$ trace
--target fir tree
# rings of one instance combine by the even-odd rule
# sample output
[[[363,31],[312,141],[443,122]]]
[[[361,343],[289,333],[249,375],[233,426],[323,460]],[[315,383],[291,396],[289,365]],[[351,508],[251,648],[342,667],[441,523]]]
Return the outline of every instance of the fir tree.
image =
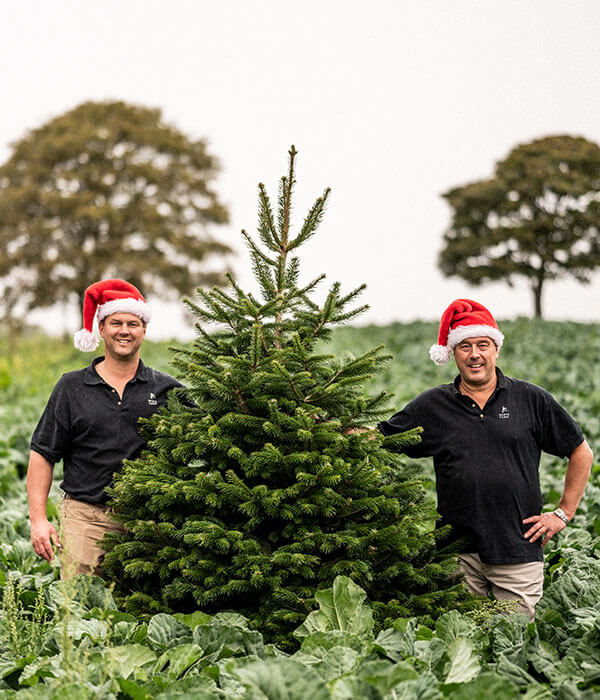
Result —
[[[394,616],[435,615],[457,602],[463,591],[450,581],[456,564],[450,553],[441,554],[428,524],[435,510],[416,472],[391,450],[396,443],[419,440],[418,431],[386,439],[376,431],[356,430],[389,413],[386,393],[365,397],[365,382],[389,358],[380,346],[360,356],[341,359],[318,351],[334,326],[352,319],[367,307],[354,304],[363,287],[344,295],[336,282],[320,305],[311,298],[322,276],[300,287],[297,249],[311,238],[321,221],[330,190],[315,201],[298,233],[292,236],[290,224],[296,150],[291,147],[288,174],[281,179],[276,216],[263,185],[259,185],[258,241],[244,231],[262,298],[244,291],[231,279],[231,289],[198,290],[199,303],[187,302],[198,318],[196,339],[190,348],[176,351],[174,362],[195,406],[173,394],[167,407],[149,420],[150,448],[137,460],[126,464],[112,491],[112,504],[130,534],[109,539],[104,565],[127,609],[133,612],[235,610],[247,616],[269,639],[285,644],[287,636],[315,608],[314,591],[330,586],[337,575],[347,575],[367,591],[380,625]],[[217,325],[210,333],[204,324]]]

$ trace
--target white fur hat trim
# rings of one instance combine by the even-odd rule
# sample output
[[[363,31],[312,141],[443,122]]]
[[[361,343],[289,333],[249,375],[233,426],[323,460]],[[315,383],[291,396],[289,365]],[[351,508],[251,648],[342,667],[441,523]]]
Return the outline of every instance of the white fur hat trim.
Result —
[[[503,343],[504,336],[500,330],[492,326],[484,325],[469,325],[465,326],[457,326],[448,333],[447,346],[451,352],[459,343],[468,338],[479,337],[488,337],[492,339],[498,349],[500,349]]]
[[[431,346],[429,353],[430,357],[435,364],[439,366],[445,365],[449,360],[453,350],[459,343],[468,338],[479,337],[488,337],[492,339],[498,349],[500,349],[503,343],[504,336],[498,329],[491,326],[479,325],[469,325],[465,326],[458,326],[448,333],[448,345],[444,346],[436,344]]]
[[[99,322],[113,313],[130,313],[135,315],[142,319],[145,323],[149,322],[152,314],[150,308],[146,302],[140,299],[126,298],[121,299],[114,299],[98,306],[97,313]]]

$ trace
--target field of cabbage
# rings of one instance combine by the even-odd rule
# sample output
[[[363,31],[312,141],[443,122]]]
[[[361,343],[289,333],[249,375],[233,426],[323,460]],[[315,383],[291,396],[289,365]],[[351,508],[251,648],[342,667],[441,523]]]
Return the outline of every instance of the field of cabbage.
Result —
[[[413,619],[398,619],[394,627],[375,635],[368,603],[360,589],[343,577],[320,596],[320,606],[297,631],[298,650],[290,655],[264,643],[259,632],[249,629],[244,618],[234,613],[177,615],[160,614],[143,621],[118,610],[110,591],[100,579],[88,579],[66,587],[57,581],[57,568],[38,559],[30,547],[24,478],[30,433],[55,382],[63,371],[84,366],[90,359],[70,347],[70,343],[32,335],[9,348],[0,336],[0,571],[0,698],[132,698],[186,698],[236,700],[364,699],[381,700],[511,698],[575,700],[600,696],[600,492],[596,467],[576,519],[546,549],[546,589],[533,624],[516,615],[499,615],[486,607],[464,616],[454,611],[439,618],[435,626],[426,626]],[[519,320],[501,325],[507,339],[498,365],[509,375],[523,378],[548,388],[580,423],[593,449],[600,455],[600,326]],[[334,353],[357,353],[384,342],[395,358],[372,383],[372,390],[384,388],[394,394],[391,405],[399,407],[418,392],[453,377],[452,367],[435,368],[426,351],[436,337],[436,324],[417,323],[375,327],[339,329],[329,347]],[[565,462],[545,457],[540,470],[547,508],[555,507],[562,487]],[[168,370],[167,345],[146,343],[142,357],[149,365]],[[55,518],[60,496],[56,481],[51,492],[50,512]],[[430,485],[431,466],[423,462],[424,479]]]

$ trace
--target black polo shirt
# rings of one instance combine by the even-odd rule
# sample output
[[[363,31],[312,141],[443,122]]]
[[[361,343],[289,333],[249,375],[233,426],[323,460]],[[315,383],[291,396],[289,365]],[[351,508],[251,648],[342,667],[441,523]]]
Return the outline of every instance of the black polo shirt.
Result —
[[[422,443],[402,450],[410,457],[433,457],[435,472],[440,524],[451,524],[456,537],[466,537],[465,551],[477,552],[485,564],[509,564],[543,560],[540,542],[531,543],[522,536],[529,526],[522,524],[523,519],[540,513],[543,505],[539,479],[539,463],[541,450],[559,457],[568,457],[583,440],[582,430],[548,392],[532,384],[505,376],[497,369],[497,387],[482,410],[470,397],[459,393],[459,376],[453,383],[436,387],[418,396],[402,410],[377,426],[385,436],[419,426],[423,426]]]
[[[40,454],[53,464],[62,459],[64,463],[64,478],[60,486],[69,495],[76,499],[92,503],[106,502],[105,488],[112,483],[113,474],[120,470],[123,459],[136,459],[147,443],[139,433],[138,418],[150,416],[166,403],[169,390],[183,385],[168,375],[145,366],[140,359],[136,374],[126,385],[121,399],[117,391],[108,385],[95,369],[95,365],[105,358],[99,356],[85,369],[65,373],[55,387],[31,439],[31,449]]]

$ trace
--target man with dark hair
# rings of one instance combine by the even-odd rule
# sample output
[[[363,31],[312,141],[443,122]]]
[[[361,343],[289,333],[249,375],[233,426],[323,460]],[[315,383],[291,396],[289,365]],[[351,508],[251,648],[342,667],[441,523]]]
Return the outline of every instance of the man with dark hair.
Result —
[[[429,350],[435,364],[445,364],[453,353],[459,373],[453,383],[439,386],[423,393],[378,427],[383,434],[390,435],[419,426],[423,427],[422,443],[402,450],[410,457],[433,457],[440,524],[450,524],[454,535],[465,542],[459,565],[466,584],[475,594],[486,595],[492,590],[496,598],[516,601],[519,610],[533,620],[536,603],[543,594],[543,546],[569,522],[578,507],[590,474],[592,453],[578,425],[548,392],[530,383],[504,376],[495,363],[504,338],[490,312],[482,305],[466,298],[453,301],[442,316],[437,344]],[[541,513],[543,503],[539,478],[539,463],[541,451],[568,459],[564,489],[557,510]]]
[[[103,552],[98,543],[107,532],[122,531],[122,526],[110,517],[105,489],[112,483],[115,472],[119,471],[123,460],[136,458],[147,444],[137,429],[139,417],[149,417],[165,404],[169,390],[183,386],[172,377],[145,366],[139,356],[151,314],[149,306],[137,288],[125,281],[112,279],[95,283],[86,289],[83,308],[84,328],[75,334],[75,345],[79,350],[93,351],[99,343],[92,331],[94,316],[98,317],[98,329],[105,346],[105,356],[95,358],[86,369],[65,373],[56,385],[33,435],[27,476],[32,544],[37,554],[50,562],[53,557],[53,546],[61,550],[61,578],[66,579],[78,573],[100,573]],[[61,537],[47,518],[46,509],[55,463],[63,459],[64,476],[61,486],[65,494],[61,510]]]

